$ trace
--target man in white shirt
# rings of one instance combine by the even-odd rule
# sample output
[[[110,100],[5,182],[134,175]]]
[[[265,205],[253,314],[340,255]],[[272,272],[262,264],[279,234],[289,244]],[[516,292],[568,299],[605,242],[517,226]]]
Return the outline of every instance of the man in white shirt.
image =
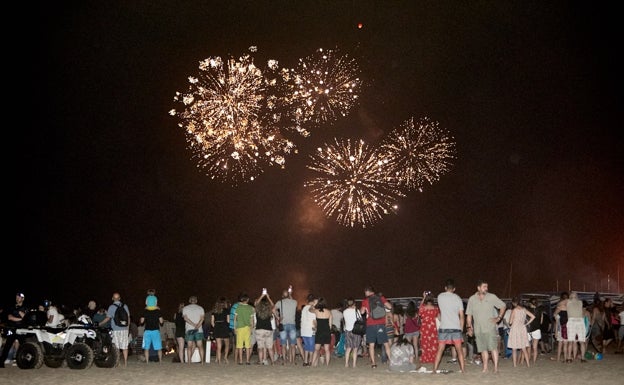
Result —
[[[194,351],[196,345],[199,350],[201,364],[204,364],[205,356],[203,326],[205,315],[205,311],[203,307],[198,304],[198,300],[196,296],[191,296],[189,299],[189,304],[182,309],[182,314],[185,321],[185,340],[187,344],[187,363],[192,363],[192,358]]]
[[[319,300],[312,294],[309,294],[307,298],[308,302],[303,308],[301,314],[301,327],[300,332],[303,342],[304,347],[303,366],[310,366],[312,363],[313,354],[315,349],[315,340],[314,336],[315,332],[314,327],[314,323],[316,316],[312,310]]]

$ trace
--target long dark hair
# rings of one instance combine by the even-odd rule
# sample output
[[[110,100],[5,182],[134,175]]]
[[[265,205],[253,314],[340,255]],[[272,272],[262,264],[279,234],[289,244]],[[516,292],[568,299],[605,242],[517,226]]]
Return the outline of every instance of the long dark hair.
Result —
[[[327,305],[326,300],[322,297],[320,297],[315,307],[316,309],[320,311],[324,311],[327,307]]]
[[[394,343],[396,345],[403,345],[407,344],[411,345],[411,342],[407,340],[403,334],[399,335],[398,334],[397,338]]]
[[[224,297],[219,297],[214,306],[214,311],[212,311],[216,314],[219,314],[229,307],[227,305],[228,303],[226,298]]]
[[[256,311],[256,315],[258,319],[264,319],[262,320],[268,319],[270,318],[272,314],[272,310],[271,306],[269,302],[266,298],[264,298],[257,304]]]
[[[413,300],[409,302],[406,308],[405,313],[408,317],[413,318],[417,315],[418,311],[415,301],[414,302]]]

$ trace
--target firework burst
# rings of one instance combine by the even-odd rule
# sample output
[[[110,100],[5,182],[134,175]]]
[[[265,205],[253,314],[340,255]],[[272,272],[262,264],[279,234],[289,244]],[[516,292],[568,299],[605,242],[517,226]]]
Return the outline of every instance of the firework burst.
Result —
[[[413,117],[406,121],[398,128],[390,132],[384,139],[379,150],[388,161],[393,172],[400,181],[401,187],[409,191],[417,190],[421,191],[425,183],[432,184],[440,179],[440,177],[451,169],[451,161],[454,157],[455,151],[455,142],[446,131],[439,127],[439,123],[426,117],[415,123]]]
[[[316,153],[311,156],[311,163],[306,167],[321,174],[305,183],[305,187],[311,190],[315,201],[327,216],[335,218],[337,222],[343,225],[352,227],[358,225],[365,227],[373,224],[387,215],[397,210],[397,199],[403,195],[398,188],[398,182],[389,170],[386,160],[379,157],[379,153],[367,145],[361,140],[356,141],[346,140],[341,141],[334,139],[335,143],[318,149]]]
[[[340,116],[346,116],[358,99],[358,93],[361,87],[361,82],[359,78],[359,68],[355,60],[334,50],[328,50],[318,49],[313,55],[300,59],[297,68],[291,71],[290,78],[292,110],[295,120],[299,125],[309,123],[313,125],[332,122]]]
[[[271,101],[266,96],[267,88],[271,86],[260,69],[255,66],[251,56],[245,55],[236,60],[232,58],[224,61],[219,57],[210,57],[200,62],[199,69],[199,77],[189,77],[190,86],[188,92],[175,94],[174,101],[184,104],[183,111],[170,110],[170,114],[180,118],[179,126],[185,129],[188,146],[198,161],[198,166],[214,179],[235,184],[253,180],[264,171],[265,166],[277,164],[283,166],[287,154],[295,151],[294,144],[281,135],[278,125],[279,116],[271,113]],[[278,66],[276,61],[269,61],[268,66],[272,69]]]

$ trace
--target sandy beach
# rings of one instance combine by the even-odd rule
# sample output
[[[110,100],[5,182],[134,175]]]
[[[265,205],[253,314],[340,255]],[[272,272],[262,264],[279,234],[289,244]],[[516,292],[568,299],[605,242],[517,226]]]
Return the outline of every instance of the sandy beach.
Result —
[[[441,369],[455,370],[448,374],[400,373],[389,372],[387,365],[380,365],[375,370],[371,368],[366,358],[360,359],[356,368],[345,368],[343,359],[333,358],[329,366],[307,367],[289,365],[264,366],[260,365],[234,365],[230,359],[230,364],[200,363],[187,364],[173,363],[171,355],[165,356],[162,364],[140,362],[136,356],[130,356],[128,366],[105,369],[93,366],[84,370],[72,370],[65,367],[53,369],[44,366],[39,369],[25,370],[9,365],[4,369],[0,369],[0,382],[8,384],[100,384],[127,384],[144,385],[161,383],[184,384],[210,383],[221,384],[238,384],[249,383],[258,384],[295,383],[299,385],[340,384],[370,384],[374,385],[423,383],[430,384],[499,384],[503,382],[523,384],[599,384],[603,385],[624,383],[624,354],[607,354],[601,361],[594,360],[584,363],[576,362],[568,364],[549,360],[552,355],[541,355],[535,365],[529,368],[523,366],[514,368],[510,359],[500,359],[499,374],[481,372],[482,367],[472,364],[467,364],[467,372],[463,374],[458,372],[458,364],[446,363],[450,357],[444,357]],[[252,362],[256,362],[256,356],[252,356]],[[432,365],[426,365],[430,370]]]

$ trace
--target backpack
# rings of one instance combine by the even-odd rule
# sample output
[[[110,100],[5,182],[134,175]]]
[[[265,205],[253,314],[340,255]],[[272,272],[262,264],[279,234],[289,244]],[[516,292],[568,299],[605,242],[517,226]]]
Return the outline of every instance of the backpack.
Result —
[[[369,305],[371,312],[371,318],[374,319],[380,319],[385,318],[386,314],[385,308],[382,301],[380,297],[376,295],[373,295],[369,297]]]
[[[123,303],[118,304],[120,305],[115,304],[117,307],[114,314],[114,321],[117,326],[119,326],[123,327],[128,326],[129,322],[129,317],[128,312],[127,312]]]

